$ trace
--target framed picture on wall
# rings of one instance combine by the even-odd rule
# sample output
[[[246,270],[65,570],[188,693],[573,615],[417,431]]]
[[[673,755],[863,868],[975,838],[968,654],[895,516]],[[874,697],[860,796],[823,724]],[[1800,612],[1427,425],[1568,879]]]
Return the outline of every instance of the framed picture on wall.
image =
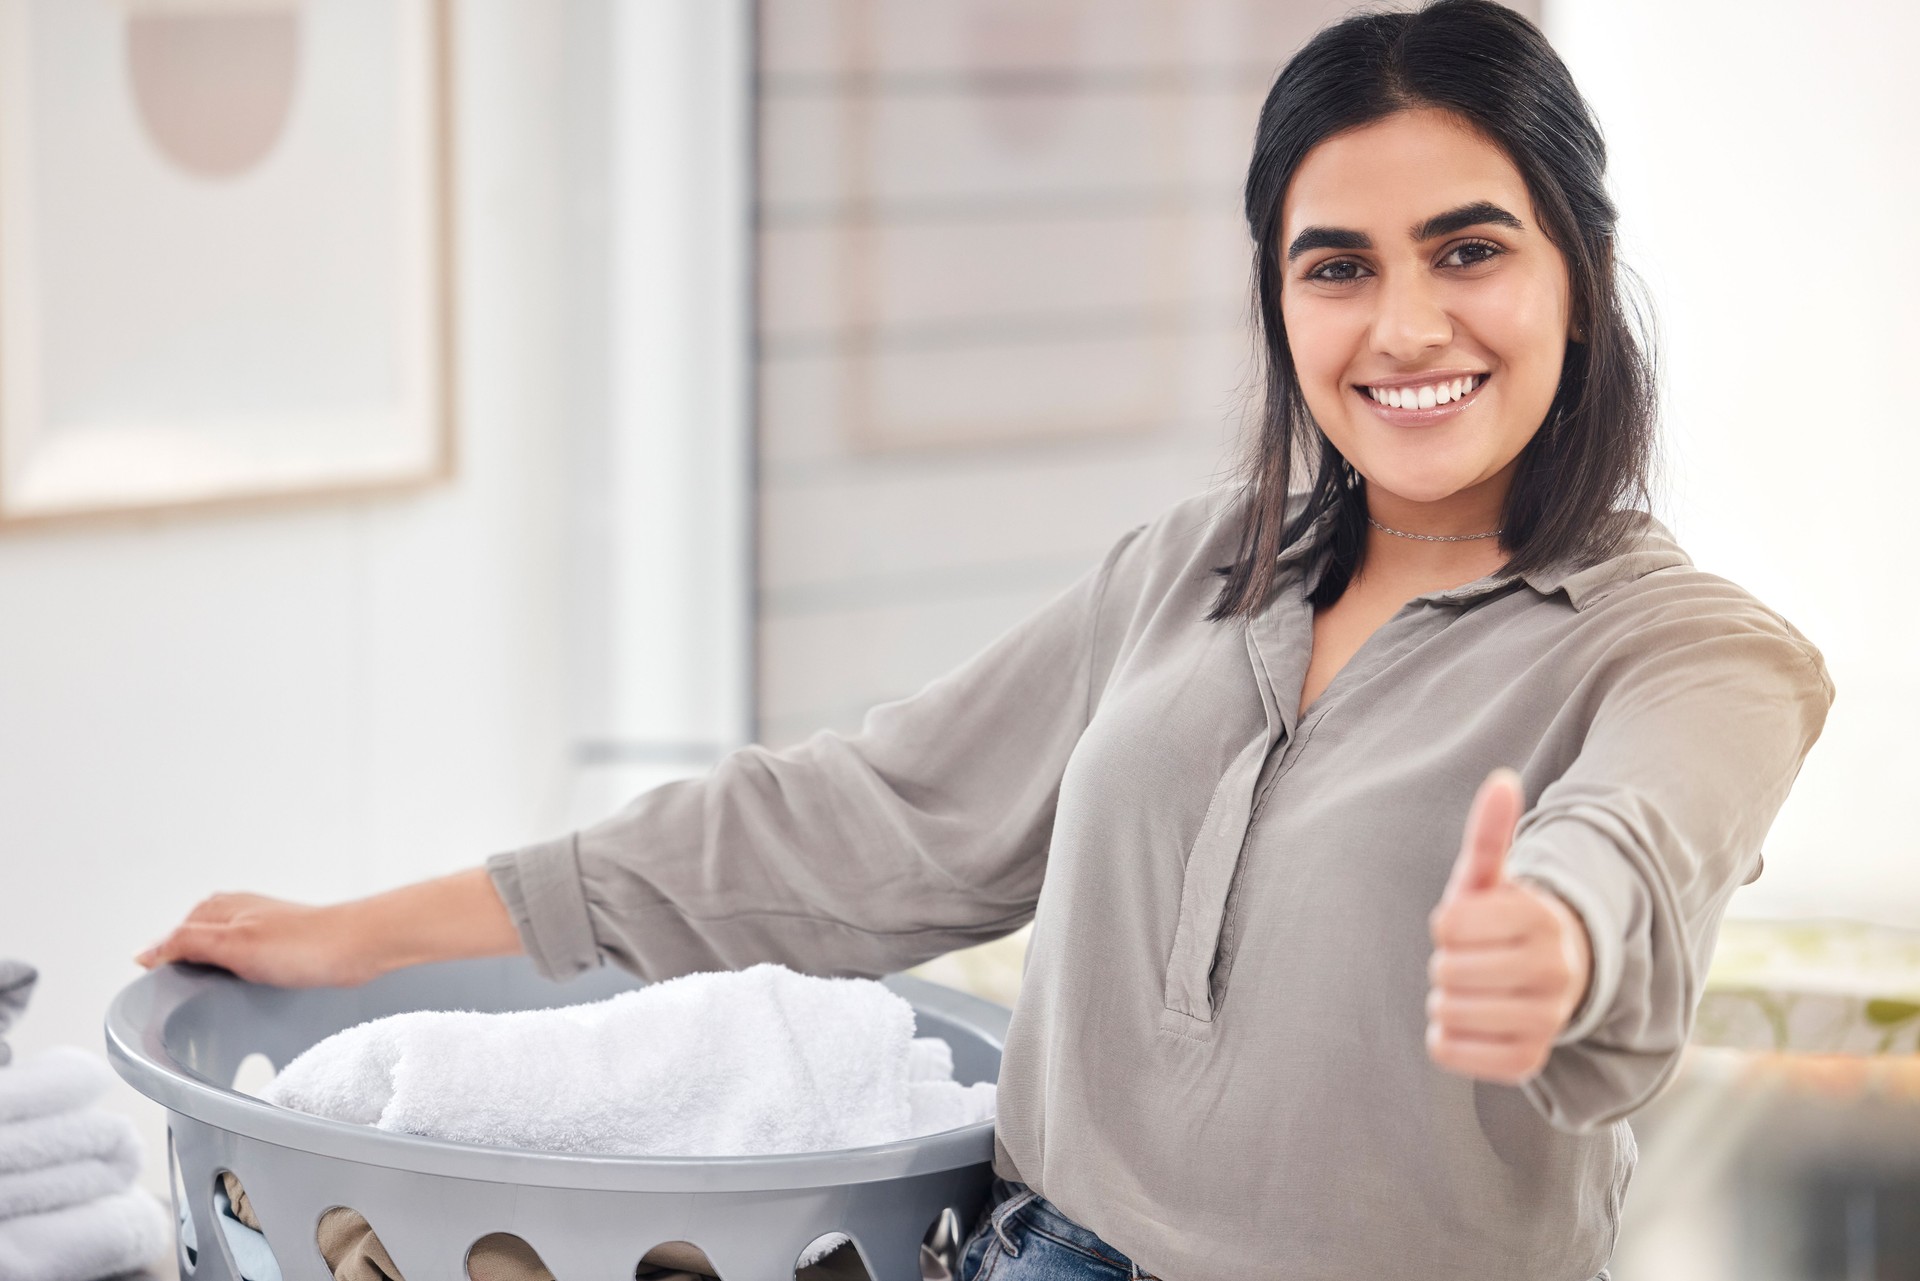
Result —
[[[0,0],[0,526],[88,515],[413,486],[450,476],[453,460],[449,22],[446,0]]]

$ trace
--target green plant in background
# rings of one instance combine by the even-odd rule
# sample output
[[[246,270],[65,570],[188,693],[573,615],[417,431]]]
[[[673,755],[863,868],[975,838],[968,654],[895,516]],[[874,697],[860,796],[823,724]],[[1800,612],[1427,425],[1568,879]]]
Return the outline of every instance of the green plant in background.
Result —
[[[1699,1044],[1784,1052],[1875,1054],[1920,1053],[1920,934],[1856,921],[1730,921],[1725,921],[1696,1018],[1694,1041]]]

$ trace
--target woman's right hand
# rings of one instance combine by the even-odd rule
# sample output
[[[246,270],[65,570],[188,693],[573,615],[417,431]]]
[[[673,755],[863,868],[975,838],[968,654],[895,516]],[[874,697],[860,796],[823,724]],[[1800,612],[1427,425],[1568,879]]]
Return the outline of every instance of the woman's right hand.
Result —
[[[250,893],[218,893],[200,902],[169,935],[134,959],[147,969],[174,960],[222,966],[248,981],[282,987],[355,986],[397,968],[432,961],[517,954],[523,950],[516,927],[484,866],[402,887],[360,900],[316,907]]]
[[[348,914],[354,904],[311,906],[251,893],[219,893],[202,900],[170,934],[134,959],[147,969],[176,960],[221,966],[248,981],[282,987],[355,986],[377,975],[379,969]]]

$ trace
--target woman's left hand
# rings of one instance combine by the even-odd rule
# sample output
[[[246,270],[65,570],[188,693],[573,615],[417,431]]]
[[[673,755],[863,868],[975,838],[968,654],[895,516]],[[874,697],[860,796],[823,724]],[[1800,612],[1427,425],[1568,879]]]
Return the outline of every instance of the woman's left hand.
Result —
[[[1546,885],[1507,875],[1505,860],[1524,801],[1518,774],[1506,768],[1494,770],[1478,789],[1467,822],[1461,850],[1441,900],[1428,919],[1435,947],[1429,966],[1427,1050],[1438,1066],[1471,1077],[1517,1086],[1545,1066],[1556,1039],[1584,998],[1591,973],[1591,943],[1580,917]]]

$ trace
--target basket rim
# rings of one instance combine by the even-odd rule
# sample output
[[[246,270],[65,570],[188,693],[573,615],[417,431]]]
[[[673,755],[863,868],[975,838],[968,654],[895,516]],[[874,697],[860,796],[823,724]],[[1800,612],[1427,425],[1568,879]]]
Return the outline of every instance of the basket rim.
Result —
[[[489,1146],[397,1133],[286,1109],[206,1080],[180,1064],[165,1041],[168,1023],[192,1003],[250,990],[256,996],[283,990],[246,982],[222,968],[171,962],[131,981],[111,1001],[104,1026],[108,1061],[129,1085],[170,1112],[255,1141],[326,1157],[423,1174],[543,1187],[641,1191],[766,1191],[837,1186],[954,1170],[994,1159],[993,1119],[938,1133],[848,1149],[784,1154],[716,1156],[631,1156],[565,1153]],[[957,1023],[1000,1051],[1003,1047],[1012,1012],[998,1003],[908,974],[896,972],[879,980],[914,1006]],[[523,956],[436,963],[414,969],[531,965]]]

